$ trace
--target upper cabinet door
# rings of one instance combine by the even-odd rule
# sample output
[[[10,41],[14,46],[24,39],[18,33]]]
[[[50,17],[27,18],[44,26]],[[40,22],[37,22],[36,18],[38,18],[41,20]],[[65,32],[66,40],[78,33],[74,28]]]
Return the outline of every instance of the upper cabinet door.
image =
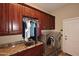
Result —
[[[36,18],[37,18],[35,14],[35,11],[37,10],[30,8],[30,11],[31,17]]]
[[[31,18],[31,9],[28,7],[23,6],[23,16],[30,16]]]
[[[22,27],[22,23],[21,18],[20,15],[21,17],[20,10],[20,9],[18,5],[16,4],[9,4],[9,33],[12,34],[17,34],[21,33]]]
[[[19,26],[19,33],[22,33],[22,24],[23,12],[23,8],[22,10],[23,7],[21,5],[17,4],[18,8],[18,14],[17,12],[18,16]]]
[[[41,13],[41,25],[42,29],[45,29],[46,21],[45,14]]]
[[[9,4],[6,4],[0,3],[0,35],[7,35],[8,33],[8,11],[9,7],[8,9]]]
[[[50,24],[51,22],[51,28],[54,29],[55,29],[55,16],[51,16],[50,19],[51,17],[50,21],[51,19]]]
[[[40,27],[40,29],[43,29],[42,20],[42,13],[36,10],[35,14],[36,18],[38,18],[39,23]]]

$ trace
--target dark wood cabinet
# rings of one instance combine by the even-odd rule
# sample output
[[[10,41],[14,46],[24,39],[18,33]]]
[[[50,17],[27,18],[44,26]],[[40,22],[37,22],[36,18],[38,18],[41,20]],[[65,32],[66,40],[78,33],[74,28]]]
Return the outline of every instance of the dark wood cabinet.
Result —
[[[0,4],[0,35],[6,35],[8,32],[8,6],[10,5],[6,4]]]
[[[46,19],[45,14],[41,13],[41,29],[45,29],[46,25]]]
[[[0,3],[0,35],[4,35],[17,34],[21,34],[22,32],[22,18],[23,16],[27,16],[35,18],[37,18],[39,22],[40,28],[40,30],[47,29],[55,29],[55,16],[50,16],[52,15],[47,14],[36,9],[30,7],[26,5],[25,7],[25,5],[17,4],[4,3]]]
[[[37,11],[31,8],[30,9],[31,17],[36,18],[37,18],[35,15],[35,11]]]
[[[23,16],[27,16],[31,17],[31,9],[27,7],[23,6]]]
[[[42,56],[44,52],[44,48],[43,44],[40,44],[40,45],[30,48],[26,50],[24,50],[15,54],[11,55],[14,56]]]
[[[18,29],[15,25],[18,25],[16,24],[17,21],[16,20],[17,19],[17,14],[15,15],[15,11],[14,11],[15,9],[14,9],[14,5],[13,4],[9,4],[9,33],[12,34],[14,31]],[[14,25],[14,21],[16,21]],[[17,10],[16,10],[17,11]],[[16,16],[16,17],[15,16]]]
[[[49,16],[48,17],[48,27],[47,25],[48,29],[55,29],[55,17]]]
[[[16,34],[21,33],[22,29],[21,30],[22,26],[22,22],[20,13],[20,9],[18,5],[14,4],[9,4],[9,34]]]
[[[55,17],[52,17],[51,15],[50,20],[50,29],[55,29]]]

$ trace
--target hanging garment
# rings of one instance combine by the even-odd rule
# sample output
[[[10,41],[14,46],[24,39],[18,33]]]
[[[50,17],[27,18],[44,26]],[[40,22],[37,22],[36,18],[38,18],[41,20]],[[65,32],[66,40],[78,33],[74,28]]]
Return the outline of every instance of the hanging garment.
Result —
[[[39,22],[37,20],[36,26],[37,30],[36,28],[37,34],[37,38],[39,35]]]
[[[30,24],[31,24],[30,31],[30,36],[33,37],[36,35],[34,34],[36,25],[35,24],[36,22],[35,21],[31,21]]]
[[[34,34],[34,40],[36,40],[37,34],[37,24],[35,22]]]
[[[26,21],[27,25],[27,29],[25,29],[25,36],[28,38],[30,38],[30,28],[31,24],[30,26],[30,20],[28,20]]]
[[[27,29],[27,24],[25,18],[23,18],[22,25],[22,34],[23,32],[22,37],[25,38],[25,29]]]

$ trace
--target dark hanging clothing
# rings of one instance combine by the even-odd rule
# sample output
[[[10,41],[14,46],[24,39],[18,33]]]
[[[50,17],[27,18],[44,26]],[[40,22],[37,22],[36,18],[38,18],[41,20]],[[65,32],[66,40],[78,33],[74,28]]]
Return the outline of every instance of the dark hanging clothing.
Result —
[[[37,35],[36,26],[34,29],[34,35],[36,41],[36,33]]]
[[[27,27],[27,26],[26,22],[22,21],[22,31],[23,29],[22,34],[23,32],[22,37],[25,38],[25,30]]]

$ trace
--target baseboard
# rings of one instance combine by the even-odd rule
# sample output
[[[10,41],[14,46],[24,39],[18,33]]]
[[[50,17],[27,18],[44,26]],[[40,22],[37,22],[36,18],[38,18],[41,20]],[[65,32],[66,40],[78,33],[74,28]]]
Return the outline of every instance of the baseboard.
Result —
[[[61,51],[65,54],[64,55],[68,56],[72,56],[72,55],[63,51]]]
[[[69,56],[73,56],[71,54],[67,53],[65,53],[65,55]]]

